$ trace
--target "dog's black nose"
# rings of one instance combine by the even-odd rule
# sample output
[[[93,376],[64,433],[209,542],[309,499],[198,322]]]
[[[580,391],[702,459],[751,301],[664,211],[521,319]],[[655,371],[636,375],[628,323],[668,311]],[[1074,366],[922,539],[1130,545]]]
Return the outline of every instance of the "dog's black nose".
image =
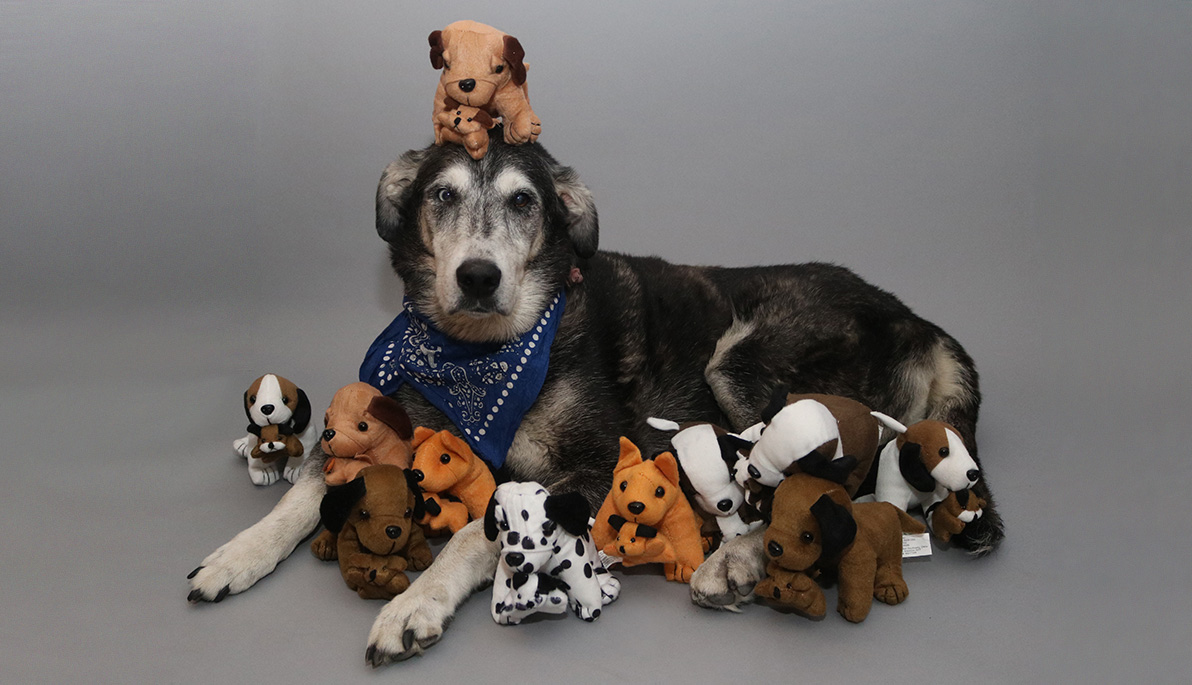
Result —
[[[461,117],[456,117],[454,120],[454,126],[458,126],[461,122]]]
[[[509,552],[505,558],[507,564],[512,567],[519,567],[524,562],[525,558],[523,554],[519,552]]]
[[[627,508],[632,514],[636,515],[640,515],[644,511],[645,507],[644,503],[639,501],[630,502],[627,506]]]
[[[781,557],[783,553],[783,547],[779,543],[775,541],[768,542],[767,549],[769,554],[774,557]]]
[[[261,413],[267,416],[271,415],[275,409],[274,405],[268,404],[260,407]]]
[[[397,539],[401,535],[402,529],[398,526],[392,525],[385,528],[386,535],[392,539]]]
[[[335,436],[337,432],[333,429],[325,429],[322,434],[322,440],[327,441],[331,441]]]
[[[474,88],[476,84],[475,79],[465,79],[460,81],[459,81],[458,85],[461,91],[466,92],[471,92]]]
[[[479,259],[468,259],[459,266],[456,274],[458,283],[462,291],[467,295],[478,299],[491,296],[497,289],[500,283],[502,275],[500,268],[491,261]]]
[[[424,480],[425,475],[422,471],[417,469],[413,469],[410,473],[416,482],[420,482]]]
[[[728,512],[732,507],[733,503],[731,499],[725,499],[718,501],[716,506],[720,511],[724,512]]]
[[[976,482],[980,477],[980,471],[977,469],[972,469],[966,472],[966,476],[970,482]]]

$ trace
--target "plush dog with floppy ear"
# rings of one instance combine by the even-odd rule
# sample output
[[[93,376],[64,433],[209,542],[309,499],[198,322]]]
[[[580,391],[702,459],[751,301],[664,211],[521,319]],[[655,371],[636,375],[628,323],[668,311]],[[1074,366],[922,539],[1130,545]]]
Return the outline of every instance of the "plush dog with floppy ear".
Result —
[[[281,474],[292,483],[296,480],[305,456],[317,441],[317,432],[311,424],[311,405],[305,392],[290,380],[275,374],[265,374],[253,381],[243,395],[243,407],[248,420],[248,435],[235,441],[232,446],[236,452],[249,460],[248,467],[252,483],[259,485],[273,484]],[[283,472],[274,464],[283,458],[287,458]]]
[[[439,133],[443,141],[463,145],[468,151],[471,157],[478,160],[484,157],[487,152],[489,144],[488,130],[493,128],[497,122],[483,109],[459,104],[454,110],[449,109],[437,113],[435,117],[436,124],[441,126]]]
[[[404,469],[411,466],[413,431],[409,417],[400,403],[367,383],[357,382],[345,386],[336,392],[325,414],[325,429],[322,433],[321,447],[328,456],[324,466],[326,485],[341,485],[354,479],[364,467],[379,464],[390,464]]]
[[[415,452],[411,474],[426,496],[426,516],[419,521],[433,531],[449,530],[453,534],[461,529],[471,520],[481,518],[496,486],[495,480],[486,462],[479,458],[464,441],[446,430],[438,432],[419,426],[414,432],[413,444]]]
[[[823,570],[836,569],[839,585],[838,612],[851,622],[862,622],[869,613],[873,597],[892,606],[903,601],[909,592],[901,571],[902,533],[923,533],[924,526],[896,507],[886,502],[853,503],[843,484],[849,472],[829,460],[789,476],[779,485],[774,494],[771,523],[764,536],[764,549],[770,560],[767,567],[767,578],[757,585],[755,593],[813,616],[822,616],[826,609],[822,590],[812,580]],[[829,476],[830,480],[811,473]]]
[[[361,470],[357,478],[345,484],[328,487],[320,507],[321,522],[336,538],[332,559],[338,559],[341,572],[346,584],[363,599],[390,599],[409,587],[410,581],[403,571],[424,569],[431,563],[432,555],[422,530],[415,522],[422,514],[422,499],[417,486],[407,471],[392,465],[375,465]]]
[[[433,117],[436,144],[441,145],[449,139],[443,133],[450,129],[440,120],[439,113],[456,111],[460,105],[482,109],[489,114],[503,118],[505,142],[512,144],[535,142],[541,131],[541,122],[531,109],[526,82],[527,65],[524,61],[525,52],[518,40],[490,26],[473,21],[465,20],[452,23],[442,30],[432,32],[428,37],[431,65],[442,72],[434,101]]]

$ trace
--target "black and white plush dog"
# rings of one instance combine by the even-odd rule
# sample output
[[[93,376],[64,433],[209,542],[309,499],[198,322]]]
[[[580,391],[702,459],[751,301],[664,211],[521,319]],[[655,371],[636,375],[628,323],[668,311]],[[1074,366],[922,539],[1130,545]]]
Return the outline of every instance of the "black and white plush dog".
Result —
[[[598,252],[597,214],[590,194],[572,170],[557,163],[539,144],[509,146],[496,126],[485,158],[473,161],[463,147],[450,145],[407,152],[383,171],[376,198],[377,228],[413,306],[442,333],[464,342],[517,340],[535,327],[554,296],[566,292],[566,306],[550,352],[549,370],[537,399],[520,423],[504,466],[512,480],[540,482],[552,492],[580,491],[595,507],[609,488],[622,434],[649,453],[666,449],[667,434],[647,427],[646,417],[663,416],[678,422],[707,421],[739,432],[756,422],[775,388],[849,396],[905,423],[933,417],[954,426],[976,458],[974,435],[980,399],[973,361],[953,338],[912,312],[894,296],[867,284],[845,268],[819,263],[751,268],[675,266],[657,258]],[[367,657],[375,665],[416,655],[438,641],[457,606],[494,575],[499,547],[485,537],[481,521],[459,531],[425,572],[381,611],[370,633]],[[191,601],[211,600],[243,591],[274,568],[316,524],[323,483],[316,457],[272,513],[209,556],[191,577]],[[724,544],[699,569],[690,583],[693,602],[723,609],[751,600],[752,588],[765,574],[761,529]],[[954,541],[978,555],[992,551],[1003,535],[985,477],[975,491],[988,502],[984,515]],[[406,384],[397,394],[415,425],[455,430],[438,410]]]

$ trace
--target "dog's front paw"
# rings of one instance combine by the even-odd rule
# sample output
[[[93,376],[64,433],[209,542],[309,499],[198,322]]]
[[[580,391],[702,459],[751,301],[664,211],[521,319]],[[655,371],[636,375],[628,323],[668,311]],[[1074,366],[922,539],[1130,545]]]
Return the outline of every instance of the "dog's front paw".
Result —
[[[753,589],[764,576],[765,560],[762,550],[762,528],[751,533],[726,542],[696,569],[690,578],[691,598],[694,603],[708,608],[737,611],[740,605],[754,601]]]
[[[451,612],[447,605],[436,599],[426,587],[419,588],[412,585],[409,590],[389,602],[382,610],[375,621],[370,632],[369,643],[366,653],[366,661],[375,668],[392,662],[404,660],[421,653],[440,640]]]
[[[228,595],[241,593],[276,568],[277,558],[238,538],[234,538],[209,555],[188,577],[191,590],[187,598],[190,603],[209,602],[220,602]]]

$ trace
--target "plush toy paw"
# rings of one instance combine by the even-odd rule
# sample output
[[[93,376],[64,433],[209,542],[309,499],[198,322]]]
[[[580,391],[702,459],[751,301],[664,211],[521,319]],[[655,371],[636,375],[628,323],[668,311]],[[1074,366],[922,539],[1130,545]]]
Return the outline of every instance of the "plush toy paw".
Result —
[[[250,480],[256,485],[261,486],[266,486],[271,485],[279,480],[281,474],[277,468],[271,464],[267,464],[258,459],[250,459],[248,466],[248,471],[250,476]]]
[[[337,537],[330,532],[324,529],[311,543],[310,548],[313,555],[317,558],[324,561],[332,561],[338,559]]]
[[[896,605],[905,600],[909,592],[906,582],[899,578],[875,587],[873,596],[877,600],[889,605]]]
[[[668,580],[683,583],[689,583],[697,567],[688,564],[678,563],[668,563],[664,565],[664,571]]]
[[[250,434],[233,442],[233,448],[235,453],[244,458],[250,458],[250,454],[255,442],[255,437]]]
[[[504,138],[507,143],[514,144],[520,144],[535,141],[541,130],[541,122],[537,121],[537,117],[523,111],[511,121],[507,119],[504,128]]]
[[[606,605],[618,599],[621,588],[620,581],[614,577],[605,569],[602,567],[595,571],[600,579],[602,598],[602,604]]]
[[[304,458],[302,456],[289,458],[284,468],[283,476],[288,482],[292,484],[296,482],[300,474],[302,466],[304,462]]]
[[[870,612],[872,604],[867,596],[863,601],[854,603],[841,600],[838,605],[838,613],[847,620],[854,623],[863,622]]]

